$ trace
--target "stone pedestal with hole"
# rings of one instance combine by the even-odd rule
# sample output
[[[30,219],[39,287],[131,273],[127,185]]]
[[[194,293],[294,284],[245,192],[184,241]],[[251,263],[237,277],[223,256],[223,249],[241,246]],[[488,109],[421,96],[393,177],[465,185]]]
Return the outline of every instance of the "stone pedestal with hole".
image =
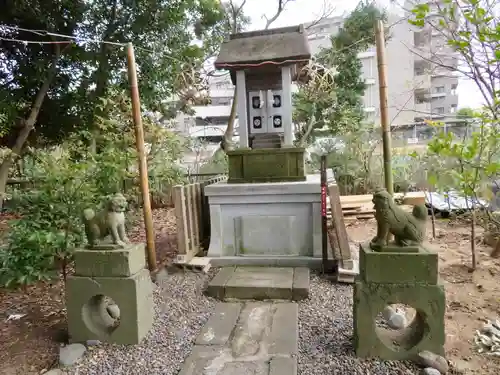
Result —
[[[84,342],[88,340],[99,340],[106,342],[121,344],[138,344],[151,329],[154,315],[153,296],[153,286],[149,272],[145,267],[145,250],[143,244],[135,244],[119,250],[91,250],[83,249],[75,251],[75,274],[68,277],[66,288],[66,298],[68,329],[71,342]]]
[[[444,287],[438,282],[438,255],[422,247],[410,249],[406,252],[401,252],[401,248],[388,248],[387,251],[375,252],[367,245],[360,245],[360,273],[354,285],[353,307],[354,333],[354,346],[357,357],[376,357],[386,360],[404,360],[413,359],[420,351],[427,350],[440,355],[444,355],[445,331],[444,333],[445,296]],[[415,309],[415,315],[405,328],[391,332],[380,328],[376,322],[377,315],[383,311],[385,307],[392,304],[405,304]]]

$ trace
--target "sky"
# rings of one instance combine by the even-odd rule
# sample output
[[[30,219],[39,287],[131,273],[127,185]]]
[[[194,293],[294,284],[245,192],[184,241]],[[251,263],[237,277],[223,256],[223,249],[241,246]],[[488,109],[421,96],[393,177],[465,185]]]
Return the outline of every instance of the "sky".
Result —
[[[272,27],[279,27],[295,25],[316,20],[321,15],[325,5],[334,9],[333,15],[339,15],[346,14],[354,8],[358,2],[357,0],[292,0],[286,7],[284,11]],[[263,15],[271,17],[276,11],[278,0],[247,0],[245,7],[245,14],[250,17],[252,21],[250,29],[255,30],[264,28],[266,21]],[[458,108],[467,107],[478,108],[484,103],[483,99],[479,91],[474,82],[464,79],[460,79],[458,87]],[[389,0],[379,0],[378,3],[382,6],[389,6]],[[393,9],[400,11],[400,8],[396,4]]]

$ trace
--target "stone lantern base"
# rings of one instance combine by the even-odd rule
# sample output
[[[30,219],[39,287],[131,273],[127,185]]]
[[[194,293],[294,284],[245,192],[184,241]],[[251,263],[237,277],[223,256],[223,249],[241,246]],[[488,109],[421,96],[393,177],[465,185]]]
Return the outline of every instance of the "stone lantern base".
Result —
[[[66,298],[68,329],[71,342],[84,342],[88,340],[99,340],[105,342],[121,344],[138,344],[151,329],[154,316],[153,293],[153,286],[149,272],[145,267],[145,253],[143,244],[128,246],[124,249],[108,250],[93,250],[85,249],[77,250],[75,256],[75,275],[68,277],[66,288]]]
[[[354,333],[354,346],[357,357],[377,357],[386,360],[410,360],[415,358],[419,352],[426,350],[440,355],[444,354],[445,333],[444,329],[445,303],[445,288],[439,283],[437,275],[438,255],[423,248],[411,248],[407,251],[391,247],[384,251],[376,252],[371,250],[369,245],[360,245],[360,273],[354,285],[353,307]],[[414,309],[414,316],[405,326],[398,329],[390,329],[386,322],[376,320],[387,306],[392,304],[405,305]]]

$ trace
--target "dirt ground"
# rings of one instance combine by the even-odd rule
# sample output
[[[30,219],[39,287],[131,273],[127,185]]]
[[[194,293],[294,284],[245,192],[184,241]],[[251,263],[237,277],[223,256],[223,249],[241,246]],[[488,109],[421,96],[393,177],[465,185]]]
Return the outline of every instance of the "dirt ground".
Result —
[[[58,279],[51,282],[42,282],[28,288],[24,291],[9,291],[0,288],[0,375],[30,375],[39,374],[52,367],[57,362],[59,346],[67,341],[66,322],[66,314],[64,300],[64,283]],[[175,216],[174,209],[157,209],[153,211],[153,218],[156,236],[155,240],[156,246],[157,263],[160,264],[173,259],[177,252]],[[131,242],[145,242],[144,227],[140,224],[128,233]],[[7,227],[6,222],[10,217],[0,215],[0,234],[4,234]]]
[[[445,286],[447,302],[446,319],[446,342],[445,347],[447,359],[451,362],[457,373],[482,375],[497,374],[500,368],[500,358],[476,353],[473,344],[473,338],[476,330],[481,329],[486,320],[500,319],[500,260],[489,257],[490,247],[481,244],[479,228],[476,236],[478,267],[472,274],[468,269],[471,264],[470,235],[470,227],[465,223],[441,219],[436,221],[436,239],[432,238],[431,224],[429,222],[428,237],[428,242],[431,248],[439,253],[440,276]],[[352,241],[359,242],[369,240],[376,234],[376,221],[370,220],[348,224],[347,231]]]
[[[447,357],[457,370],[455,374],[471,374],[484,375],[497,374],[500,367],[500,359],[478,354],[473,350],[473,336],[476,329],[480,329],[485,319],[500,319],[500,260],[493,260],[488,256],[489,248],[478,243],[478,269],[473,273],[468,272],[467,267],[470,263],[470,252],[469,229],[465,224],[451,224],[447,221],[437,221],[437,239],[432,239],[429,231],[429,243],[440,255],[440,274],[446,287],[447,299],[446,331],[447,335],[446,348]],[[58,280],[51,283],[43,283],[30,287],[25,291],[8,291],[0,289],[0,375],[26,375],[39,374],[56,363],[59,345],[66,341],[64,297],[64,284]],[[172,209],[159,209],[153,211],[156,234],[157,256],[158,263],[171,259],[176,254],[175,219]],[[375,230],[375,220],[368,220],[348,224],[348,233],[353,241],[364,241],[373,237]],[[145,242],[143,227],[139,226],[128,234],[134,242]],[[0,233],[4,233],[6,217],[0,217]]]

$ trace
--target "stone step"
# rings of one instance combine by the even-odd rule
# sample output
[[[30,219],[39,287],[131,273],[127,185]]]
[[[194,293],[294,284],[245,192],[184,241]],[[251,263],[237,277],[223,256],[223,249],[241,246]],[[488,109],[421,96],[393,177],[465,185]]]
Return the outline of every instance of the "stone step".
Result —
[[[267,302],[255,302],[243,303],[219,303],[197,338],[192,352],[185,360],[179,375],[237,375],[241,374],[266,375],[297,375],[298,336],[298,307],[296,303],[284,302],[271,303]]]
[[[223,267],[207,286],[206,293],[208,295],[222,300],[231,299],[242,299],[265,300],[271,299],[284,300],[294,300],[296,301],[308,298],[309,292],[309,269],[304,267],[252,267],[239,266],[235,267]]]

